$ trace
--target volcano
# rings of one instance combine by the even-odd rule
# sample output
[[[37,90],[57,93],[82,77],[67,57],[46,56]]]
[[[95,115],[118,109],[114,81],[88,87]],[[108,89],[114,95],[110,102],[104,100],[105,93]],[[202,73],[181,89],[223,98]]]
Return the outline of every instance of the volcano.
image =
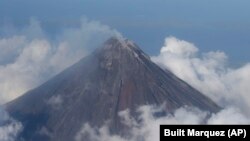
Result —
[[[165,103],[165,112],[170,113],[183,106],[189,106],[196,107],[211,112],[217,112],[220,108],[211,100],[167,70],[162,69],[150,60],[150,57],[146,54],[132,41],[113,37],[106,41],[101,47],[97,49],[91,54],[57,75],[42,85],[28,92],[22,96],[6,104],[6,109],[13,117],[21,122],[24,126],[23,130],[20,134],[19,140],[32,141],[73,141],[76,134],[81,128],[84,123],[88,123],[93,126],[99,127],[103,125],[106,121],[110,120],[110,129],[113,133],[122,134],[122,125],[118,113],[121,111],[128,109],[135,112],[138,107],[144,105],[160,105]]]

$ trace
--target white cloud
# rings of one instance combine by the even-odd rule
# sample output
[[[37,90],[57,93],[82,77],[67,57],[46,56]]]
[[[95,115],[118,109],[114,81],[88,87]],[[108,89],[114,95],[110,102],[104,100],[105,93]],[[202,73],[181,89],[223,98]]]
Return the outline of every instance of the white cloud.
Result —
[[[54,96],[53,96],[50,98],[49,99],[47,102],[48,105],[52,107],[50,108],[53,108],[55,110],[62,108],[63,107],[61,107],[63,103],[63,99],[62,96],[58,95]]]
[[[4,126],[0,126],[0,140],[3,141],[15,141],[17,136],[20,132],[22,128],[22,124],[19,122],[13,121],[15,122],[8,123],[8,124]]]
[[[12,62],[10,61],[14,61],[15,56],[16,56],[20,53],[22,49],[25,44],[26,40],[25,42],[25,37],[23,36],[14,36],[11,38],[4,38],[0,39],[0,51],[1,49],[0,56],[1,56],[0,59],[0,65],[2,65]]]
[[[5,103],[23,94],[28,90],[33,88],[39,85],[67,67],[73,64],[80,59],[85,56],[89,51],[95,48],[107,39],[112,36],[116,36],[121,37],[120,33],[112,29],[107,26],[95,21],[90,21],[85,18],[82,18],[81,26],[74,28],[69,28],[63,30],[62,34],[55,36],[56,40],[52,41],[47,38],[42,29],[39,22],[37,20],[31,19],[30,26],[27,27],[18,32],[16,35],[9,36],[5,38],[0,38],[0,56],[1,54],[0,63],[0,104]]]
[[[75,141],[82,141],[88,137],[93,141],[146,141],[159,140],[159,125],[166,124],[225,124],[249,124],[250,120],[242,114],[237,109],[231,108],[225,109],[217,113],[210,116],[208,112],[202,111],[196,108],[188,107],[183,107],[178,109],[172,114],[160,117],[156,117],[153,115],[157,112],[161,111],[164,106],[159,107],[147,106],[143,106],[138,109],[139,115],[139,122],[133,118],[130,114],[128,110],[123,111],[119,114],[124,125],[125,125],[129,128],[128,132],[129,136],[121,136],[109,133],[109,126],[110,125],[106,124],[99,128],[91,127],[88,123],[84,124],[81,130],[77,133],[75,137]]]
[[[88,124],[84,124],[84,125],[80,131],[81,132],[78,132],[75,138],[76,141],[81,141],[86,140],[86,137],[88,140],[95,141],[125,141],[127,140],[123,138],[118,135],[111,135],[109,131],[108,126],[104,126],[98,129],[93,128]]]
[[[192,56],[198,51],[198,47],[197,49],[194,44],[188,42],[183,40],[178,40],[178,39],[174,37],[170,37],[165,39],[165,46],[168,46],[166,47],[161,48],[160,52],[162,53],[164,52],[168,52],[178,55],[187,57]]]
[[[230,107],[225,109],[224,109],[218,113],[217,114],[213,114],[207,122],[209,124],[250,124],[250,120],[249,117],[245,116],[240,110],[232,107]]]
[[[15,59],[14,62],[13,62],[3,65],[0,66],[0,98],[1,102],[5,102],[14,98],[20,95],[29,89],[38,85],[49,77],[50,77],[55,74],[55,70],[51,70],[51,69],[55,69],[50,64],[51,59],[54,55],[52,52],[52,48],[50,43],[48,41],[44,40],[34,39],[34,40],[26,42],[25,46]]]
[[[0,108],[0,140],[3,141],[15,141],[17,136],[21,131],[23,127],[21,123],[15,120],[10,117],[9,116],[7,113]]]
[[[249,85],[250,83],[250,65],[247,64],[239,68],[234,69],[227,66],[228,56],[223,52],[219,51],[204,53],[200,54],[197,47],[196,47],[191,43],[172,37],[166,38],[165,43],[161,50],[160,55],[152,57],[152,60],[158,64],[163,68],[172,71],[176,75],[215,101],[215,102],[224,107],[227,107],[228,105],[237,107],[245,112],[249,114],[250,102],[250,96],[248,92],[250,89]]]

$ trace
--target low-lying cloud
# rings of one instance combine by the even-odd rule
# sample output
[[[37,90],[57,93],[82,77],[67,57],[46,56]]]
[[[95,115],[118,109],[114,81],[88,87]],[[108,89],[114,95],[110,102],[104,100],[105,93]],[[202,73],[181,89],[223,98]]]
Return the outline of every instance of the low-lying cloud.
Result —
[[[159,140],[159,125],[164,124],[243,124],[250,123],[250,119],[246,117],[240,112],[233,108],[224,109],[218,113],[210,115],[210,113],[200,110],[194,107],[183,107],[178,109],[172,114],[160,117],[155,117],[154,114],[156,112],[161,111],[163,106],[158,107],[150,106],[143,106],[138,109],[139,115],[139,120],[135,120],[131,115],[128,110],[123,111],[119,114],[123,124],[129,127],[128,136],[120,136],[115,134],[111,134],[109,130],[109,125],[107,124],[99,128],[92,127],[87,123],[83,125],[81,130],[77,133],[75,137],[75,141],[84,141],[87,136],[89,140],[94,141],[146,141]]]
[[[209,97],[222,107],[226,107],[231,106],[236,107],[249,116],[250,101],[250,97],[249,93],[250,89],[249,85],[250,83],[250,62],[239,68],[232,68],[227,65],[228,61],[228,56],[224,52],[220,51],[213,51],[205,53],[200,53],[197,47],[193,44],[189,42],[172,37],[165,38],[165,43],[161,50],[159,55],[152,57],[153,61],[158,64],[164,69],[168,69],[176,75]]]
[[[3,141],[16,141],[16,138],[20,132],[21,132],[23,127],[21,123],[13,119],[0,107],[0,140]]]

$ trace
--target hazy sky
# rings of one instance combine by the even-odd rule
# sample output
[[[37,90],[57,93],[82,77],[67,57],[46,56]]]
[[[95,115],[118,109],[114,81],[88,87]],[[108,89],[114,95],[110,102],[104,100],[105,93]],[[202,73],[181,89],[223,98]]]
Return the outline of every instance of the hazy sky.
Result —
[[[17,27],[21,27],[27,24],[32,16],[41,22],[43,27],[51,36],[65,26],[78,26],[80,17],[85,16],[90,19],[97,20],[114,28],[123,33],[126,37],[135,41],[149,54],[154,55],[159,53],[159,49],[163,46],[164,38],[171,35],[188,41],[193,43],[203,51],[218,50],[223,50],[229,55],[233,64],[240,64],[244,62],[248,62],[250,59],[249,51],[250,52],[250,0],[162,0],[0,0],[0,20],[1,28],[7,25],[12,24]],[[1,36],[5,36],[1,29]]]

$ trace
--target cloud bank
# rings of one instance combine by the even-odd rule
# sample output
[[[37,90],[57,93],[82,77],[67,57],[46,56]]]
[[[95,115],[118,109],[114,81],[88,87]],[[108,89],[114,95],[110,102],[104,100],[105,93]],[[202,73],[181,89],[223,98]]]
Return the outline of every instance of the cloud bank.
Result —
[[[0,57],[0,104],[5,103],[19,96],[24,93],[28,90],[33,88],[39,85],[67,67],[73,64],[77,61],[83,57],[107,39],[112,36],[117,36],[121,37],[121,34],[115,30],[112,29],[107,26],[95,21],[90,21],[85,18],[83,18],[79,27],[74,28],[70,28],[64,29],[60,35],[56,35],[55,40],[50,40],[46,35],[42,29],[39,22],[37,20],[31,19],[30,24],[28,27],[21,29],[15,34],[0,38]]]
[[[224,52],[220,51],[213,51],[205,53],[200,53],[197,47],[193,44],[183,40],[178,39],[174,37],[169,37],[165,39],[165,43],[160,52],[159,56],[153,56],[151,59],[164,69],[168,69],[176,75],[209,97],[217,103],[223,107],[231,106],[239,108],[243,112],[249,115],[250,101],[250,97],[249,93],[250,89],[249,85],[250,83],[250,62],[239,68],[232,68],[227,65],[228,61],[228,57]]]
[[[129,110],[122,111],[119,115],[124,124],[129,127],[128,133],[129,135],[124,137],[119,135],[111,134],[109,130],[109,125],[107,124],[99,128],[92,127],[87,123],[83,125],[81,130],[77,133],[75,137],[75,141],[83,141],[87,137],[92,141],[146,141],[159,140],[159,125],[164,124],[241,124],[250,123],[250,119],[247,118],[235,109],[231,108],[225,109],[216,114],[210,116],[208,112],[202,111],[196,108],[192,107],[183,107],[178,109],[172,114],[166,115],[168,116],[156,117],[155,118],[154,113],[161,111],[163,106],[159,107],[149,106],[143,106],[138,109],[139,115],[139,120],[136,120],[130,115]]]

